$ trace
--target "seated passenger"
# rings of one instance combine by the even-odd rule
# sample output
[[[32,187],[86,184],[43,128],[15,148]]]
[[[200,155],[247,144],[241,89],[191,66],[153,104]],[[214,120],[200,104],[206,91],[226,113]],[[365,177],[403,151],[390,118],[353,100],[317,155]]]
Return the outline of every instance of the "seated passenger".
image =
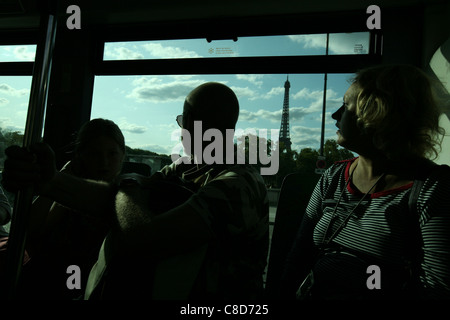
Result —
[[[0,237],[3,237],[8,236],[9,233],[5,230],[3,226],[7,224],[11,219],[11,207],[9,201],[2,188],[0,186]]]
[[[344,96],[344,105],[331,116],[337,121],[337,142],[342,146],[360,155],[355,158],[339,162],[330,167],[319,180],[307,207],[305,215],[288,259],[282,285],[284,297],[308,299],[389,299],[450,298],[450,168],[446,165],[439,166],[428,163],[427,157],[438,154],[439,135],[443,133],[439,125],[440,110],[434,97],[432,83],[423,72],[413,66],[378,66],[359,71]],[[413,184],[421,178],[425,182],[410,208],[409,202]]]
[[[5,272],[6,268],[6,252],[8,239],[9,235],[9,231],[4,227],[11,219],[11,207],[7,197],[4,193],[3,189],[0,186],[0,273]]]
[[[111,225],[105,224],[103,220],[82,214],[82,212],[68,208],[48,198],[40,196],[33,203],[26,246],[28,253],[33,257],[23,271],[23,286],[20,290],[23,294],[23,298],[38,299],[70,299],[81,295],[80,290],[68,290],[66,283],[68,265],[78,265],[82,271],[81,288],[85,289],[89,270],[97,259],[99,249]],[[113,182],[120,173],[125,154],[125,144],[123,134],[119,128],[113,121],[99,118],[88,121],[80,129],[74,144],[73,158],[63,168],[61,172],[83,178],[100,181]]]
[[[43,195],[50,197],[62,204],[107,220],[114,224],[100,251],[98,260],[91,273],[85,298],[122,299],[132,298],[155,299],[252,299],[262,296],[263,274],[266,263],[268,247],[268,203],[267,192],[262,178],[256,170],[246,165],[210,164],[196,163],[205,146],[194,138],[194,121],[201,121],[203,132],[210,128],[217,128],[225,137],[225,130],[235,128],[239,112],[239,104],[234,92],[226,86],[218,83],[206,83],[193,90],[186,98],[183,110],[183,142],[187,151],[194,150],[188,163],[183,157],[146,180],[138,176],[124,177],[118,185],[102,182],[84,180],[56,171],[52,151],[48,146],[39,143],[33,147],[39,161],[40,178],[31,162],[32,155],[20,147],[8,148],[3,185],[12,190],[32,185]],[[131,258],[126,261],[134,266],[118,278],[114,265],[116,256]],[[192,194],[187,197],[187,201],[179,200],[180,188],[171,193],[168,187],[172,182],[185,186]],[[154,263],[155,278],[144,273],[151,273],[151,268],[140,268],[142,261],[146,266],[149,261]],[[187,275],[175,282],[169,278],[179,272]],[[166,198],[175,205],[170,208],[166,202]],[[160,190],[168,190],[164,198]],[[111,212],[115,212],[115,219],[110,218]]]

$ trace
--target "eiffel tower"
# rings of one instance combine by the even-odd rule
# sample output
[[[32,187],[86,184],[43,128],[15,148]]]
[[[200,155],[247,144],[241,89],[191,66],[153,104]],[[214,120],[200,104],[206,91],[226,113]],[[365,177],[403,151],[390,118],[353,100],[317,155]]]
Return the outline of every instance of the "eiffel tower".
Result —
[[[289,95],[290,83],[287,75],[287,79],[284,85],[285,90],[283,107],[282,114],[279,142],[283,142],[285,147],[287,151],[291,151],[291,145],[292,143],[290,139],[289,126]]]

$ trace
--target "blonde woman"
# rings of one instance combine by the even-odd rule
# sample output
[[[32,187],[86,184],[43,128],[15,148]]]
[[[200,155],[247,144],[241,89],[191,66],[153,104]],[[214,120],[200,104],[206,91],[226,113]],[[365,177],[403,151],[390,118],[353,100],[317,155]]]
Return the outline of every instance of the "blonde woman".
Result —
[[[440,113],[431,80],[419,68],[403,65],[373,67],[358,72],[345,95],[342,107],[332,115],[337,127],[337,142],[342,146],[358,154],[356,158],[336,163],[324,173],[313,192],[301,226],[287,262],[282,285],[284,296],[305,299],[347,299],[450,298],[450,167],[434,165],[427,159],[438,154],[440,146],[440,137],[444,132],[439,126]],[[417,196],[412,195],[413,186],[421,177],[424,182]]]

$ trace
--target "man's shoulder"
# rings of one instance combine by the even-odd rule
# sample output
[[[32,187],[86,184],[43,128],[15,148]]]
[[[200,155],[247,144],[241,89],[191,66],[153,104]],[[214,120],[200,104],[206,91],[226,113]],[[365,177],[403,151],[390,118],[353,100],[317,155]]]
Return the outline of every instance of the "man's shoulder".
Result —
[[[237,178],[244,178],[251,179],[257,181],[263,181],[263,180],[260,174],[255,167],[245,164],[241,165],[239,164],[235,164],[237,165],[232,165],[223,167],[223,168],[216,177],[216,179]]]
[[[186,171],[189,165],[190,167],[190,159],[187,157],[180,157],[175,161],[167,165],[166,165],[157,172],[159,172],[167,176],[174,175],[181,175],[181,174],[185,169]]]
[[[241,190],[241,192],[258,194],[262,197],[265,197],[267,193],[267,189],[263,179],[257,169],[250,165],[234,165],[230,166],[218,174],[210,183],[218,182],[229,188],[237,190]]]

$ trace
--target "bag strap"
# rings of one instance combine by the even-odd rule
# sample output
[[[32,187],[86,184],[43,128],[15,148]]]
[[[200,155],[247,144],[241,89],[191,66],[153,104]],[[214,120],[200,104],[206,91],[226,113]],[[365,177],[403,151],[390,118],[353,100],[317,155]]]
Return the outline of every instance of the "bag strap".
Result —
[[[408,203],[409,211],[413,213],[412,216],[416,218],[418,213],[417,210],[417,200],[423,185],[425,181],[428,177],[433,169],[439,166],[439,165],[428,159],[423,159],[420,165],[417,166],[415,174],[415,179],[411,191]]]
[[[420,214],[417,207],[417,201],[424,183],[432,171],[440,166],[430,160],[424,158],[422,162],[416,169],[415,178],[408,201],[409,212],[408,213],[406,223],[406,231],[408,242],[406,246],[406,258],[408,263],[408,267],[410,271],[410,281],[409,286],[415,286],[416,290],[420,282],[420,264],[416,262],[421,261],[423,254],[423,240],[420,228]]]

